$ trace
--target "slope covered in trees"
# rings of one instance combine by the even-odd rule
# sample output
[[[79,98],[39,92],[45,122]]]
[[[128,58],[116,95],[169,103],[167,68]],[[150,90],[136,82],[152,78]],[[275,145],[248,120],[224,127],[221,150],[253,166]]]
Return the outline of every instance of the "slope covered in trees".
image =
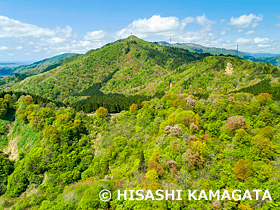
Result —
[[[182,65],[193,61],[201,59],[209,55],[191,53],[182,49],[177,49],[159,45],[154,43],[149,43],[134,37],[133,42],[128,39],[120,40],[114,43],[109,44],[100,49],[90,51],[80,59],[76,60],[39,75],[28,78],[7,88],[9,90],[17,90],[40,95],[69,103],[73,103],[80,100],[81,93],[86,93],[88,97],[95,94],[84,92],[96,84],[100,83],[104,86],[115,78],[119,81],[122,89],[123,85],[127,89],[135,89],[130,91],[137,93],[135,88],[145,86],[167,74],[173,71]],[[101,90],[105,93],[122,93],[123,91],[112,88],[108,91],[102,87]]]
[[[0,68],[1,75],[12,75],[0,79],[0,85],[2,86],[1,89],[2,89],[15,83],[23,80],[28,77],[42,73],[46,72],[59,66],[72,61],[79,58],[80,56],[81,55],[70,53],[67,53],[59,55],[53,57],[42,60],[29,65],[23,65],[9,69],[9,73],[8,74],[4,73],[7,69],[3,72]]]
[[[276,82],[273,84],[278,87],[279,68],[267,63],[257,63],[243,60],[239,58],[227,56],[211,56],[207,54],[192,53],[186,50],[171,47],[154,43],[150,43],[134,37],[132,41],[128,39],[121,40],[107,45],[99,49],[90,51],[84,55],[79,55],[77,59],[63,64],[47,72],[27,78],[4,89],[9,90],[15,90],[38,95],[75,106],[84,106],[90,103],[92,104],[94,100],[99,101],[101,96],[107,101],[114,94],[121,98],[121,94],[128,96],[131,95],[147,96],[152,97],[156,95],[159,96],[165,93],[187,93],[206,98],[212,93],[219,94],[219,93],[226,94],[256,84],[265,79],[271,79]],[[108,94],[109,97],[104,97]]]
[[[159,99],[144,102],[140,106],[132,105],[129,111],[123,111],[119,114],[108,116],[108,111],[103,108],[98,109],[95,115],[88,116],[81,112],[76,112],[71,108],[56,107],[49,103],[36,104],[31,96],[23,96],[18,99],[13,96],[6,95],[0,101],[2,107],[11,107],[17,111],[8,138],[17,139],[16,145],[18,156],[11,161],[6,154],[0,156],[1,194],[1,209],[8,209],[60,209],[250,209],[275,209],[280,205],[279,190],[279,141],[280,105],[270,94],[263,93],[256,96],[245,93],[233,93],[228,95],[213,94],[206,99],[200,99],[188,94],[168,94]],[[273,200],[227,200],[187,200],[187,190],[209,190],[231,191],[235,189],[246,190],[258,189],[262,190],[269,189]],[[117,200],[116,192],[120,189],[150,189],[154,191],[158,189],[182,189],[182,201],[155,201]],[[101,189],[109,189],[113,194],[112,199],[105,203],[98,198]],[[5,111],[1,117],[6,116]]]
[[[7,91],[0,94],[0,209],[24,210],[73,209],[81,210],[96,209],[214,209],[250,210],[255,209],[277,209],[280,205],[279,163],[280,153],[279,141],[280,111],[279,95],[280,79],[279,68],[267,63],[256,63],[229,56],[211,56],[207,54],[200,54],[147,42],[134,37],[132,41],[128,39],[120,40],[82,55],[73,56],[62,60],[59,66],[54,66],[42,73],[1,86]],[[273,200],[236,200],[232,199],[214,200],[188,200],[188,190],[206,191],[210,189],[231,192],[235,189],[246,190],[262,190],[260,197],[268,188]],[[126,189],[162,190],[173,189],[182,190],[182,200],[174,201],[170,199],[160,201],[142,200],[144,201],[117,199],[117,191]],[[104,189],[112,191],[112,198],[106,202],[100,200],[99,192]]]
[[[70,53],[66,53],[64,54],[58,55],[53,57],[42,60],[31,64],[17,66],[15,67],[6,67],[0,68],[0,76],[3,76],[16,74],[25,72],[29,70],[29,71],[39,73],[41,72],[49,66],[52,65],[59,63],[60,61],[64,59],[72,56],[76,54]]]
[[[252,53],[242,52],[235,50],[228,49],[222,48],[210,47],[206,47],[201,45],[189,43],[176,43],[172,44],[165,42],[159,42],[159,44],[161,44],[184,49],[191,51],[189,52],[205,53],[209,53],[213,55],[228,55],[242,58],[242,59],[256,62],[260,62],[265,63],[267,62],[279,67],[280,67],[280,56],[276,54],[264,53]]]

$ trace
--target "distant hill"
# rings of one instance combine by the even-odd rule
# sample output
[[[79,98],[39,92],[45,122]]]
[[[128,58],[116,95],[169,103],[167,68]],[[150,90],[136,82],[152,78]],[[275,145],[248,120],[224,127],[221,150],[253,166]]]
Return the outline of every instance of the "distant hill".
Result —
[[[74,55],[73,53],[67,53],[59,55],[53,57],[42,60],[29,65],[24,65],[17,67],[13,69],[13,73],[19,73],[26,72],[24,71],[31,69],[35,69],[35,67],[37,71],[42,71],[47,67],[50,65],[51,65],[55,64],[64,59]]]
[[[239,57],[243,59],[252,61],[257,62],[267,62],[279,67],[280,67],[280,62],[279,57],[280,55],[276,54],[264,53],[254,53],[242,52],[235,50],[222,48],[208,47],[203,46],[198,44],[188,43],[177,43],[171,44],[167,42],[163,41],[157,43],[164,45],[181,48],[188,50],[191,52],[205,53],[209,53],[213,55],[219,55],[221,54],[226,55],[230,55]]]
[[[264,79],[273,78],[273,86],[279,86],[279,69],[271,64],[267,63],[258,63],[244,60],[237,57],[227,56],[211,56],[211,54],[189,52],[183,49],[148,42],[134,37],[132,41],[129,39],[120,40],[106,45],[102,48],[90,51],[83,55],[79,55],[78,59],[74,59],[46,72],[26,78],[22,81],[2,86],[6,91],[21,91],[38,95],[77,106],[86,106],[101,97],[105,97],[109,94],[122,94],[126,96],[141,95],[152,97],[166,93],[187,93],[207,98],[211,94],[226,94],[258,83]],[[106,99],[114,97],[112,95]]]
[[[66,53],[64,54],[58,55],[53,57],[42,60],[31,64],[23,65],[17,65],[17,63],[0,63],[0,76],[7,76],[12,75],[18,73],[22,73],[28,70],[30,70],[35,73],[41,72],[42,71],[49,66],[52,65],[56,64],[62,60],[71,56],[76,55],[72,53]]]
[[[253,53],[247,52],[245,53],[254,57],[263,58],[272,58],[273,57],[280,56],[279,54],[264,53]]]
[[[46,72],[63,64],[71,61],[79,57],[81,55],[70,53],[65,53],[67,54],[62,54],[36,62],[29,65],[22,65],[12,68],[0,68],[0,76],[5,76],[4,78],[0,79],[0,85],[4,85],[6,84],[13,83],[21,81],[26,78],[41,73]]]
[[[247,56],[251,56],[248,54],[243,52],[239,52],[236,50],[222,48],[210,47],[206,47],[198,44],[190,43],[177,43],[171,44],[167,42],[163,41],[157,43],[161,44],[185,49],[186,49],[190,51],[191,52],[205,53],[209,53],[213,55],[219,55],[221,54],[226,55],[239,56],[237,57],[243,58]]]
[[[154,90],[148,91],[143,91],[147,85],[185,64],[202,59],[211,54],[192,53],[182,49],[174,48],[144,41],[135,37],[133,41],[129,39],[120,40],[113,43],[108,44],[101,48],[96,50],[92,50],[81,56],[81,58],[60,66],[42,74],[30,77],[18,83],[12,84],[8,89],[20,90],[26,92],[34,93],[58,100],[71,103],[75,102],[83,96],[91,96],[97,94],[101,91],[106,94],[109,93],[115,93],[128,95],[139,94],[151,95],[155,94]]]
[[[256,60],[254,61],[259,62],[267,62],[279,67],[280,67],[280,57],[279,55],[275,57],[265,58],[259,58]]]
[[[25,63],[19,62],[0,62],[0,68],[4,68],[4,67],[8,68],[12,68],[17,67],[21,65],[25,65],[29,63],[30,62],[23,62]]]

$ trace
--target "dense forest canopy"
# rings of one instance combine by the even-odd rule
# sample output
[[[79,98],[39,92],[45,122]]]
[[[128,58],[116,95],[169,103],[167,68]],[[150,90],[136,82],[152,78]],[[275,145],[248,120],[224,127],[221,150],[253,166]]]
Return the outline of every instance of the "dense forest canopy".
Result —
[[[16,109],[15,118],[6,125],[13,123],[14,127],[9,131],[4,129],[4,133],[11,132],[12,138],[17,139],[17,155],[11,154],[12,150],[7,154],[14,157],[11,161],[5,155],[1,155],[2,173],[2,208],[25,209],[32,207],[31,209],[95,209],[120,208],[124,209],[137,208],[143,209],[148,207],[167,209],[187,208],[202,209],[214,208],[241,209],[270,209],[279,204],[279,167],[277,163],[279,159],[279,140],[280,106],[269,93],[262,93],[257,96],[246,93],[233,93],[228,95],[218,94],[211,94],[207,100],[186,94],[168,94],[159,99],[144,102],[139,106],[133,103],[128,111],[123,111],[119,114],[110,116],[105,108],[99,108],[94,115],[87,116],[84,112],[75,112],[73,108],[59,107],[55,106],[53,102],[36,104],[31,96],[22,96],[18,99],[13,95],[6,94],[1,100],[1,119],[5,118],[8,109]],[[103,202],[98,199],[98,192],[103,189],[109,189],[114,193],[118,189],[130,188],[135,189],[163,189],[168,186],[185,191],[189,189],[206,189],[232,190],[237,188],[242,190],[263,189],[270,189],[274,202],[242,201],[202,201],[198,202],[185,200],[176,202],[164,201],[159,202],[143,201],[117,201],[114,195],[111,202]]]
[[[132,41],[128,39],[121,40],[85,54],[67,58],[62,64],[48,71],[14,82],[4,83],[0,97],[0,209],[24,210],[67,209],[87,210],[92,209],[217,209],[249,210],[256,209],[278,209],[280,205],[279,163],[280,157],[280,137],[279,68],[267,63],[256,63],[229,56],[211,56],[207,54],[200,54],[147,42],[134,37]],[[244,191],[262,190],[261,197],[266,189],[271,193],[272,201],[251,199],[239,200],[230,199],[218,200],[187,200],[187,190],[208,191],[208,189],[233,192],[236,188]],[[142,190],[173,189],[182,190],[182,200],[144,201],[117,199],[117,190]],[[112,191],[112,198],[105,202],[100,200],[99,193],[105,189]]]

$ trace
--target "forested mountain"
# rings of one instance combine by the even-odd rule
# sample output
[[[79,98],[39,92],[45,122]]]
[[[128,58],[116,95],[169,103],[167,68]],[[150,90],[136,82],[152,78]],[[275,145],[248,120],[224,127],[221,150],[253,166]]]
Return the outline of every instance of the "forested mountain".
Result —
[[[96,95],[96,86],[101,85],[100,91],[107,93],[125,93],[123,94],[139,93],[148,85],[188,63],[200,60],[209,55],[205,54],[191,53],[182,49],[178,49],[147,42],[134,37],[134,40],[126,39],[109,44],[100,49],[91,51],[85,54],[82,58],[58,67],[47,72],[27,78],[19,83],[12,84],[5,90],[18,90],[44,96],[53,99],[62,101],[66,103],[73,103],[79,100],[83,96],[91,96]],[[156,92],[148,92],[144,95],[154,95]]]
[[[244,59],[244,57],[259,57],[257,56],[249,55],[248,53],[242,52],[236,50],[230,49],[221,48],[211,47],[206,47],[198,44],[190,43],[175,43],[171,44],[167,42],[162,41],[157,43],[161,44],[166,45],[174,47],[182,48],[187,50],[191,52],[205,53],[209,53],[213,55],[226,55],[237,56]],[[271,57],[273,57],[272,55]]]
[[[252,61],[257,62],[261,62],[265,63],[267,62],[279,67],[280,67],[280,61],[279,56],[278,54],[262,53],[254,53],[242,52],[235,50],[222,48],[210,47],[206,47],[201,45],[190,43],[177,43],[171,44],[167,42],[162,41],[157,43],[161,44],[184,49],[188,50],[191,52],[205,53],[209,53],[213,55],[229,55],[239,57],[243,59]]]
[[[2,90],[9,91],[0,93],[0,210],[47,210],[140,209],[151,209],[174,210],[182,209],[201,210],[251,210],[260,209],[271,210],[278,209],[280,205],[280,143],[280,75],[279,68],[269,63],[257,63],[230,56],[213,56],[209,54],[193,53],[186,50],[147,42],[134,37],[108,44],[99,49],[90,51],[83,55],[75,55],[60,61],[58,66],[48,69],[44,72],[18,80],[11,80],[2,84]],[[117,190],[140,190],[155,192],[159,189],[166,190],[182,190],[181,200],[164,199],[160,201],[123,199],[118,200]],[[209,198],[209,191],[231,192],[228,199],[205,199],[197,200],[188,198],[188,191],[197,190],[196,197],[204,190]],[[252,199],[234,199],[231,193],[236,189],[252,194]],[[101,201],[99,193],[105,189],[112,191],[112,197],[107,201]],[[272,200],[266,199],[262,200],[265,190],[269,190]],[[255,190],[260,190],[260,200],[256,200]]]
[[[13,84],[23,80],[28,77],[42,73],[46,72],[59,66],[72,61],[80,58],[83,55],[68,53],[60,55],[51,58],[45,59],[29,65],[24,65],[16,67],[12,69],[8,70],[12,76],[8,76],[0,79],[0,85],[2,85],[2,88],[11,84]]]
[[[14,83],[4,86],[5,90],[14,91],[20,91],[37,95],[60,101],[66,104],[75,106],[79,110],[88,103],[95,101],[104,101],[112,99],[112,95],[107,98],[108,94],[114,94],[118,99],[112,101],[122,100],[123,95],[129,96],[134,95],[154,97],[155,95],[161,96],[165,93],[187,93],[206,98],[212,93],[219,94],[219,93],[226,94],[258,83],[263,80],[268,79],[272,80],[272,85],[278,87],[279,68],[267,63],[257,63],[230,56],[210,56],[210,54],[192,53],[186,50],[171,47],[154,43],[150,43],[134,37],[131,42],[130,38],[111,43],[97,50],[90,51],[84,55],[80,55],[79,58],[61,65],[47,72],[35,76],[29,77],[20,82]],[[277,98],[276,94],[269,90],[267,91]],[[269,83],[267,89],[271,89],[271,84]],[[117,110],[116,106],[112,110]],[[98,108],[98,105],[93,106]]]
[[[54,66],[64,59],[72,56],[76,54],[70,53],[66,53],[64,54],[59,55],[49,58],[30,64],[17,66],[15,67],[0,67],[0,76],[15,75],[13,74],[25,73],[30,74],[28,75],[37,74],[43,72],[51,66]]]

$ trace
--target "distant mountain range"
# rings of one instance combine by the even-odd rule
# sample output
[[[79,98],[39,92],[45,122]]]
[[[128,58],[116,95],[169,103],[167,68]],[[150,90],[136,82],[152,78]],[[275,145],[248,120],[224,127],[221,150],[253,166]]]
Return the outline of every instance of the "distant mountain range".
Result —
[[[191,52],[205,53],[209,53],[213,55],[218,55],[222,54],[225,55],[230,55],[239,57],[243,59],[252,61],[257,62],[267,62],[277,66],[280,66],[280,56],[279,54],[261,53],[256,53],[242,52],[235,50],[222,48],[210,47],[206,47],[198,44],[190,43],[177,43],[171,44],[167,42],[163,41],[157,43],[164,45],[181,48],[188,50]]]
[[[75,104],[82,100],[96,100],[96,96],[102,96],[110,94],[121,94],[126,96],[137,95],[142,95],[152,97],[161,93],[175,92],[180,93],[184,92],[204,97],[214,93],[221,93],[225,94],[255,85],[264,80],[267,82],[264,84],[266,92],[270,92],[276,98],[280,97],[274,87],[279,85],[279,68],[269,63],[262,63],[250,62],[240,58],[231,56],[230,54],[222,56],[214,56],[209,53],[190,52],[179,47],[171,47],[164,44],[151,43],[134,37],[132,42],[130,39],[124,39],[106,45],[99,49],[92,50],[82,55],[77,55],[71,56],[62,60],[55,65],[51,65],[43,71],[38,71],[32,70],[33,74],[30,73],[31,69],[19,74],[0,80],[1,89],[8,91],[19,91],[37,95],[62,102],[69,105]],[[253,89],[257,90],[264,86],[262,82],[260,87]],[[273,79],[272,87],[269,81]],[[87,105],[86,101],[81,105]],[[219,49],[215,48],[217,54]]]
[[[30,64],[25,64],[13,62],[13,63],[6,62],[0,63],[0,76],[10,76],[17,73],[22,73],[28,70],[32,70],[38,72],[42,71],[50,65],[54,65],[56,64],[65,58],[69,57],[75,54],[72,53],[67,53],[59,55],[49,58]]]
[[[0,68],[6,68],[4,67],[8,68],[12,68],[17,67],[21,65],[26,65],[32,63],[30,62],[0,62]]]

